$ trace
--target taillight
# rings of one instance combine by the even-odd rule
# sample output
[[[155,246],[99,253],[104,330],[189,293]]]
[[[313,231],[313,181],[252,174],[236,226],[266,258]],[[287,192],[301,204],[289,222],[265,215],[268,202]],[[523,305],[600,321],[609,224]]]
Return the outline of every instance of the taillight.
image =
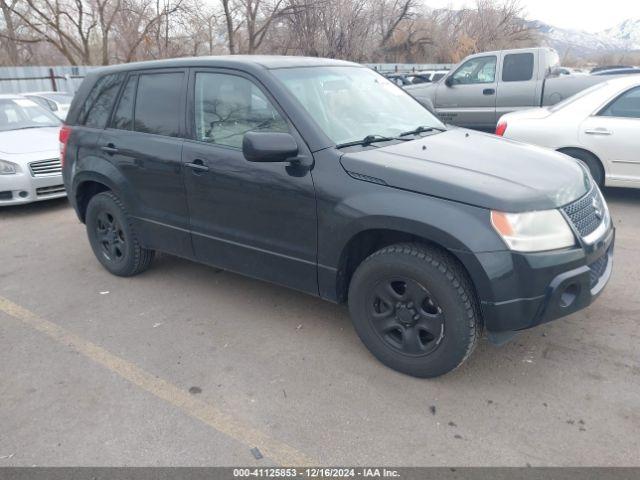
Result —
[[[60,129],[59,134],[60,160],[63,167],[64,165],[68,140],[71,133],[71,127],[67,125],[63,125]]]
[[[503,136],[507,128],[507,123],[505,122],[499,122],[496,128],[495,134],[499,136]]]

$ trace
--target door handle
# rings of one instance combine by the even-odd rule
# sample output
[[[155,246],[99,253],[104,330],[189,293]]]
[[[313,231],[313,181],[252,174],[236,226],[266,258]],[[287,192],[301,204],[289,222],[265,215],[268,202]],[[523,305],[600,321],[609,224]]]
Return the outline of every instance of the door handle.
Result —
[[[101,150],[110,155],[111,155],[115,154],[119,152],[118,147],[117,149],[113,143],[110,143],[106,145],[101,147]]]
[[[483,90],[483,95],[494,95],[495,93],[495,89],[491,88],[488,88]]]
[[[197,159],[192,162],[188,163],[185,163],[185,166],[193,170],[193,173],[196,174],[205,172],[209,171],[209,167],[205,165],[203,161],[199,159]]]
[[[604,128],[596,128],[594,129],[588,129],[583,133],[590,135],[612,135],[613,132]]]

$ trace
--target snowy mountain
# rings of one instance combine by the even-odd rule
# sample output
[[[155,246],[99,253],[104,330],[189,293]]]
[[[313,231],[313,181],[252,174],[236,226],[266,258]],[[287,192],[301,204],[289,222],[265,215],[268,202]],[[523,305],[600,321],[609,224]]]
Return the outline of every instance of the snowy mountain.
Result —
[[[636,19],[629,19],[612,28],[605,30],[602,34],[607,37],[614,39],[620,43],[625,49],[632,50],[640,50],[640,18]]]
[[[528,25],[537,30],[545,43],[554,48],[562,55],[568,53],[576,57],[587,57],[592,55],[606,52],[640,50],[640,19],[629,19],[613,27],[597,33],[591,33],[579,30],[559,28],[540,21],[528,21]]]

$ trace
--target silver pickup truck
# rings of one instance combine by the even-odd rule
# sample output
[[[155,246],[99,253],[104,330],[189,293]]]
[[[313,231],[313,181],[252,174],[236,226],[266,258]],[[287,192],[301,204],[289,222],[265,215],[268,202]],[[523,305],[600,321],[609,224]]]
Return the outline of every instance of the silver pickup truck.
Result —
[[[557,53],[554,49],[543,47],[478,53],[467,57],[438,82],[413,85],[405,87],[408,92],[447,123],[475,129],[494,130],[498,120],[503,114],[520,109],[552,105],[594,84],[605,81],[607,77],[586,75],[566,76],[558,76],[559,58]]]

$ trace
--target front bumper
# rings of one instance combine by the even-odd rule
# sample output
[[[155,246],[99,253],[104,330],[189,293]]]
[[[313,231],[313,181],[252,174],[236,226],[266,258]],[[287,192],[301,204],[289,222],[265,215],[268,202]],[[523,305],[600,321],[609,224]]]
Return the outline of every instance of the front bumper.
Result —
[[[36,177],[31,176],[29,172],[23,172],[11,175],[0,175],[0,207],[10,205],[24,204],[39,201],[63,197],[66,195],[61,174]]]
[[[480,259],[487,271],[495,276],[495,284],[496,300],[481,300],[481,307],[486,329],[491,333],[509,332],[530,328],[571,314],[588,306],[602,293],[610,278],[612,270],[615,238],[615,229],[610,228],[601,239],[591,246],[555,252],[544,252],[532,254],[519,254],[511,252],[498,252],[502,258],[502,273],[499,272],[501,262],[481,254]],[[504,300],[499,298],[500,292],[503,297],[506,291],[509,296]]]

